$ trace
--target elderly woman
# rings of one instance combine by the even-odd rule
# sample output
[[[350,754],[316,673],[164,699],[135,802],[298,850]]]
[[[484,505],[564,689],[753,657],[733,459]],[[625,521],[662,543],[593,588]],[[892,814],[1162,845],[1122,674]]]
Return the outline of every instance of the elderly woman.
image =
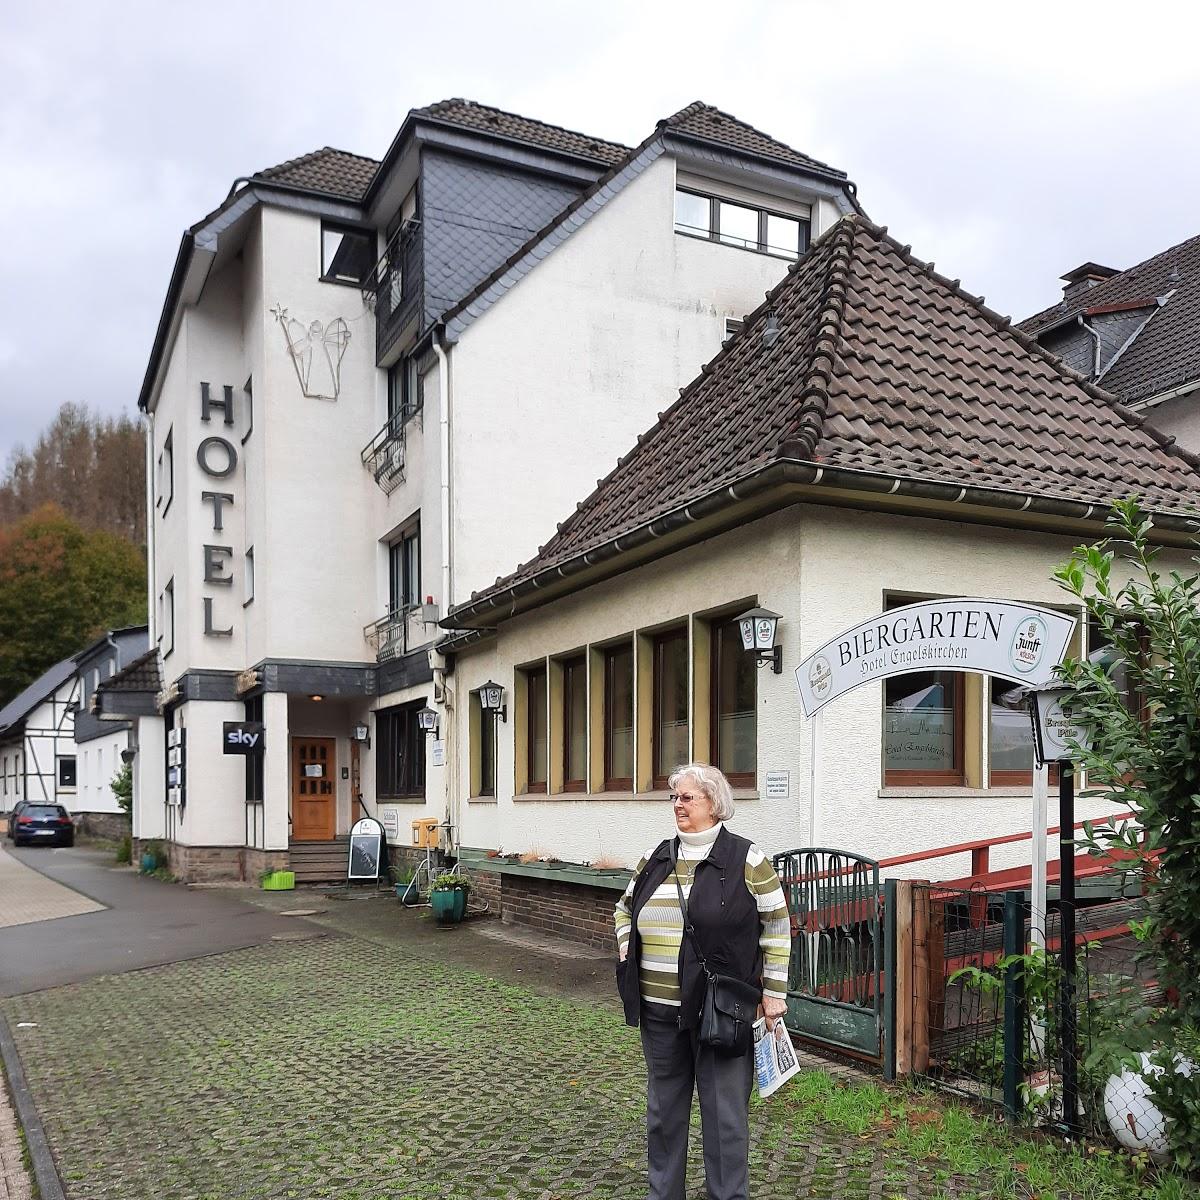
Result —
[[[712,766],[696,763],[680,767],[669,777],[676,832],[643,857],[614,914],[619,952],[618,982],[628,1025],[639,1026],[648,1072],[647,1105],[649,1200],[683,1200],[689,1124],[693,1090],[699,1093],[706,1181],[710,1200],[746,1200],[748,1193],[748,1103],[754,1077],[752,1044],[742,1053],[727,1057],[698,1042],[697,1034],[706,983],[691,936],[685,936],[680,893],[702,955],[712,971],[762,987],[761,1011],[771,1027],[784,1014],[790,943],[788,912],[780,881],[760,848],[725,827],[735,810],[726,776]]]

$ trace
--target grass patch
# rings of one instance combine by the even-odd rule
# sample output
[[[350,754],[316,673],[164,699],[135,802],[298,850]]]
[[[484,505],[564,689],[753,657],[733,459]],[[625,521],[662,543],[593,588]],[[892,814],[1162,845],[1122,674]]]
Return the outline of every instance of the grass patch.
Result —
[[[944,1194],[972,1200],[994,1197],[1071,1197],[1075,1200],[1199,1200],[1200,1184],[1174,1172],[1155,1169],[1147,1161],[1091,1145],[1067,1145],[1050,1137],[1012,1129],[1005,1122],[928,1092],[906,1087],[887,1087],[868,1081],[857,1083],[842,1082],[819,1070],[800,1071],[781,1093],[767,1101],[771,1128],[783,1126],[790,1132],[823,1130],[883,1143],[896,1183],[917,1169],[931,1175]]]

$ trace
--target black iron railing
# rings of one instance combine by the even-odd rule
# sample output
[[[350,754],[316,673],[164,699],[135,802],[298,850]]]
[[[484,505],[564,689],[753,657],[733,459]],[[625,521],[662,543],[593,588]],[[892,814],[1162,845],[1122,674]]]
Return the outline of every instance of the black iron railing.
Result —
[[[363,284],[363,299],[374,310],[376,319],[377,355],[383,353],[403,327],[415,313],[420,292],[422,249],[419,220],[409,220],[394,234],[377,263]]]
[[[392,609],[380,619],[364,627],[364,638],[375,654],[377,662],[383,663],[403,656],[431,640],[425,620],[424,605],[413,604]]]

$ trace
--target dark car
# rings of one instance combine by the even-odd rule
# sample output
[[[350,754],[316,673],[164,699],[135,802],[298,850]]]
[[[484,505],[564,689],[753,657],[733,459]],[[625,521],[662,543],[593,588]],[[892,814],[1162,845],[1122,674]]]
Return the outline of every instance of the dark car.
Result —
[[[29,800],[20,800],[15,803],[8,815],[6,827],[6,834],[10,839],[14,837],[16,827],[17,819],[22,810],[30,804]]]
[[[39,804],[26,802],[10,819],[10,830],[14,845],[40,844],[73,846],[75,829],[72,819],[64,806],[53,804]]]

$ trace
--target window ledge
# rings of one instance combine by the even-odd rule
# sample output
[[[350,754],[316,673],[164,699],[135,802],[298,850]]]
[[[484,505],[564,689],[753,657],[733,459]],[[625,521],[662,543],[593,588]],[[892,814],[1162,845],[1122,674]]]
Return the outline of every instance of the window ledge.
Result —
[[[519,793],[512,798],[515,803],[539,802],[574,802],[578,801],[595,802],[613,801],[624,802],[668,802],[671,793],[664,790],[652,790],[638,793],[618,791],[531,793]],[[733,797],[736,802],[758,800],[761,796],[757,789],[749,788],[733,789]],[[473,804],[476,800],[472,798],[468,801]]]
[[[476,796],[474,797],[469,797],[467,802],[471,805],[497,805],[497,800],[495,796]]]
[[[1032,797],[1032,785],[1007,786],[986,788],[978,788],[954,786],[925,785],[927,786],[879,787],[877,794],[878,798],[924,798],[935,797],[958,798],[1003,798]]]

